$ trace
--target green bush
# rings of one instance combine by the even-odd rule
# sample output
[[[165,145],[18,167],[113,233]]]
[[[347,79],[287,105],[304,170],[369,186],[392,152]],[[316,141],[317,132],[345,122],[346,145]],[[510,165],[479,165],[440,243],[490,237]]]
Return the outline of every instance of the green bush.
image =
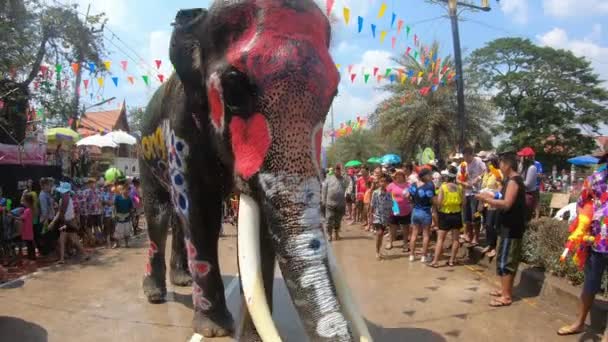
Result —
[[[546,217],[541,217],[530,222],[528,229],[524,237],[523,253],[524,261],[529,264],[541,267],[555,275],[566,278],[576,285],[580,284],[584,279],[584,275],[572,261],[570,257],[566,263],[561,263],[559,259],[564,249],[565,243],[568,237],[568,223],[564,221],[560,221]]]
[[[539,202],[539,207],[540,215],[543,216],[549,216],[551,211],[550,206],[551,201],[553,194],[553,193],[546,192],[542,192],[540,193]]]

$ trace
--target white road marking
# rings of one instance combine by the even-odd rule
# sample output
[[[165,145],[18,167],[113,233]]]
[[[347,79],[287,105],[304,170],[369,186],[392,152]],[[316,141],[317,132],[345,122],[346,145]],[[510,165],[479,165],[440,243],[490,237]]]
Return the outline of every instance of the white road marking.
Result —
[[[234,278],[229,284],[226,288],[224,294],[227,301],[231,296],[232,294],[237,287],[239,283],[239,274],[237,273]],[[203,342],[205,341],[203,336],[197,333],[196,333],[186,342]]]

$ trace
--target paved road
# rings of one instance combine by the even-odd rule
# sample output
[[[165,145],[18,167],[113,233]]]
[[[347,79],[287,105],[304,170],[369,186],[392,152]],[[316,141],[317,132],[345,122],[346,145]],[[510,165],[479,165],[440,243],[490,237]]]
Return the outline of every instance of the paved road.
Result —
[[[558,338],[554,331],[570,319],[561,313],[549,312],[531,298],[520,298],[511,307],[496,309],[488,307],[489,294],[494,282],[491,271],[469,266],[433,269],[418,262],[410,263],[397,247],[389,253],[389,260],[375,261],[372,237],[354,226],[345,228],[342,240],[333,243],[336,253],[376,341],[540,341],[579,341],[581,336]],[[0,290],[0,341],[38,342],[47,341],[200,341],[200,337],[191,335],[191,298],[188,288],[169,288],[169,302],[159,305],[147,304],[140,286],[144,267],[145,243],[142,238],[136,248],[100,251],[91,261],[84,264],[70,264],[44,269],[24,281]],[[280,331],[287,341],[304,341],[296,315],[289,301],[285,286],[277,270],[274,314]],[[231,235],[220,240],[221,263],[230,311],[237,317],[239,308],[235,237]],[[581,340],[593,340],[596,336],[589,334]],[[234,235],[234,230],[229,227],[226,232]],[[222,342],[232,339],[213,339]]]

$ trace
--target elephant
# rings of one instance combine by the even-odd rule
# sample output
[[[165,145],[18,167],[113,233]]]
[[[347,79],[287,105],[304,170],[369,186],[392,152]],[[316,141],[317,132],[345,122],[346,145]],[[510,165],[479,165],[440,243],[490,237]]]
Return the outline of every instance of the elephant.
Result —
[[[341,273],[323,231],[320,204],[320,152],[325,118],[337,91],[340,76],[329,52],[331,29],[327,16],[312,0],[232,0],[213,2],[209,8],[180,10],[176,16],[168,53],[176,71],[154,94],[146,110],[142,132],[139,162],[145,214],[148,224],[149,248],[143,286],[147,299],[153,303],[162,302],[166,294],[164,253],[169,220],[174,217],[171,266],[172,281],[192,278],[193,330],[207,337],[233,336],[244,341],[281,341],[271,316],[274,269],[277,260],[295,308],[311,341],[371,341],[370,334]],[[227,307],[218,259],[218,241],[221,225],[222,201],[235,190],[240,196],[238,220],[237,253],[243,309],[237,325]]]

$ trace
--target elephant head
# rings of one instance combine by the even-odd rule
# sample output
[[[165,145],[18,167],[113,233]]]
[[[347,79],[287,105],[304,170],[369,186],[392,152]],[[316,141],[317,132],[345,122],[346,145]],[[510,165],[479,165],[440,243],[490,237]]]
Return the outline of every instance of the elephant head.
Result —
[[[246,302],[257,330],[265,341],[275,341],[279,338],[270,315],[261,274],[259,236],[261,219],[268,225],[282,273],[297,311],[311,340],[353,341],[359,335],[363,340],[370,339],[363,319],[358,312],[340,274],[322,229],[320,202],[320,155],[322,131],[326,115],[336,93],[339,76],[329,52],[331,30],[327,17],[312,0],[235,0],[231,1],[216,1],[209,10],[191,10],[178,14],[172,39],[170,56],[187,95],[191,111],[202,129],[208,129],[214,140],[221,162],[233,169],[235,182],[241,194],[238,243],[240,271]]]

